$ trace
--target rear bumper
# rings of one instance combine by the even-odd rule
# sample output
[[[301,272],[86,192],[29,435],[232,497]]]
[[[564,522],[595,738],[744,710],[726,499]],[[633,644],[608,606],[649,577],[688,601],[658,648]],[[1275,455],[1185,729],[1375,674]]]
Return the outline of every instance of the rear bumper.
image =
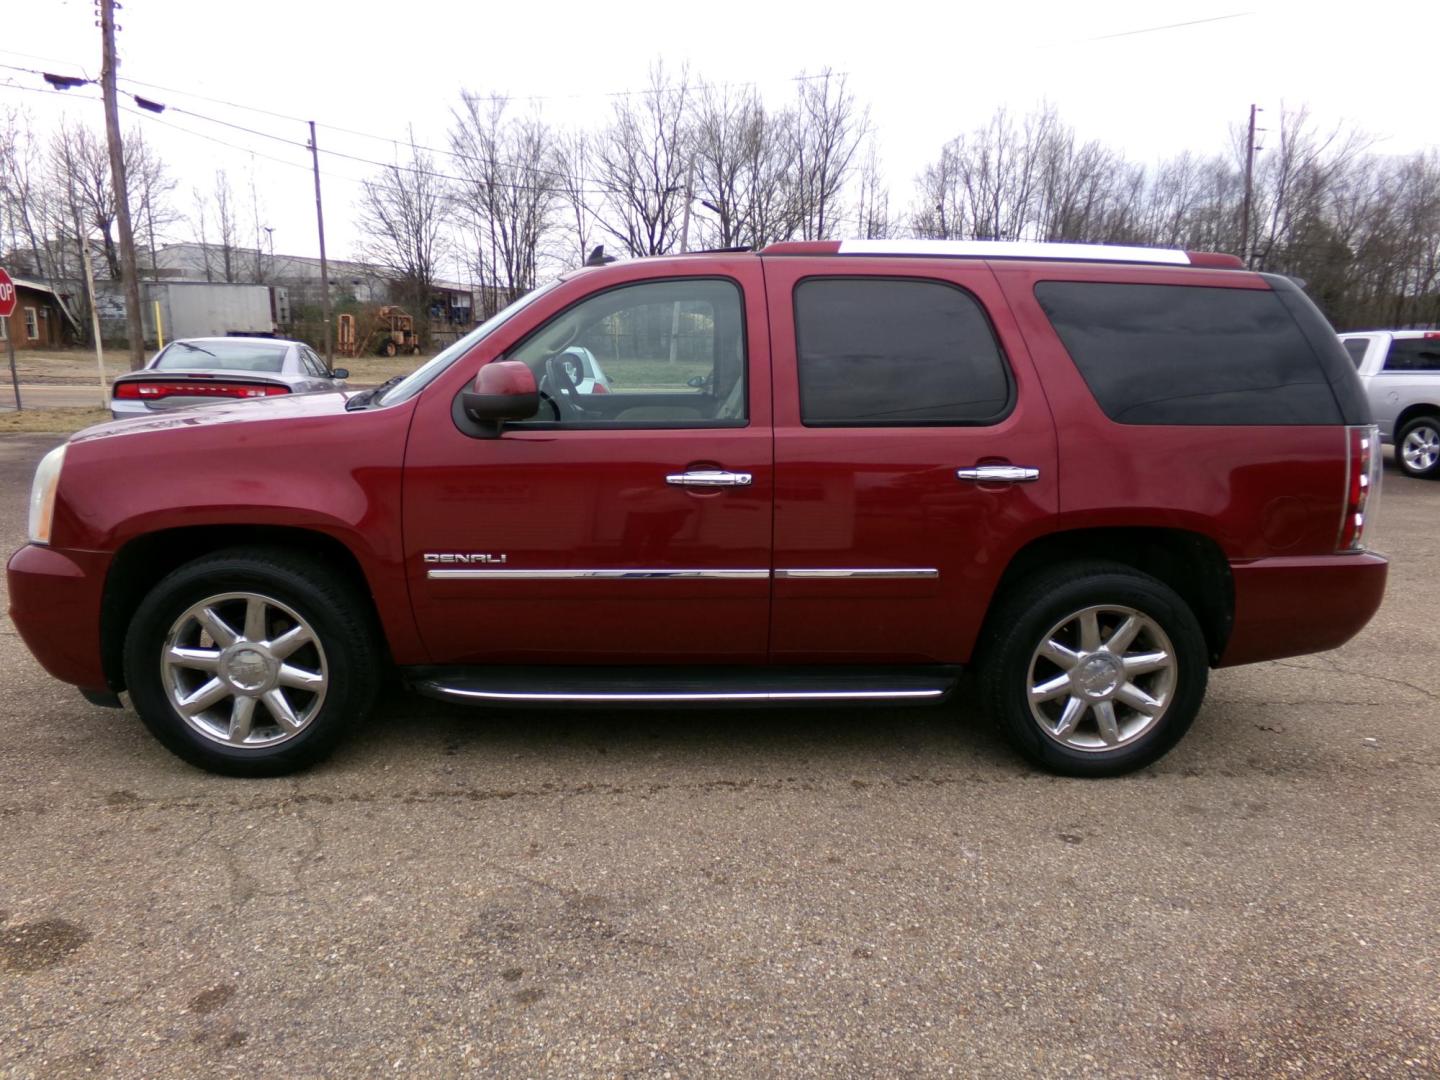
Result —
[[[1230,638],[1217,666],[1229,666],[1320,652],[1339,647],[1358,633],[1377,611],[1383,598],[1388,571],[1388,560],[1378,555],[1364,553],[1347,555],[1269,558],[1231,565],[1235,594],[1235,616]]]
[[[27,646],[46,671],[57,678],[89,690],[108,690],[102,662],[100,623],[102,594],[110,553],[63,550],[29,544],[12,555],[7,567],[10,617]]]

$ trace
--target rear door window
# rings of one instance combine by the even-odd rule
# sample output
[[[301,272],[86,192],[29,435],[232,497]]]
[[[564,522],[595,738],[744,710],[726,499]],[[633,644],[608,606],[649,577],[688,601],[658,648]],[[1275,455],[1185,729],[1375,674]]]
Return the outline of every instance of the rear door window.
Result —
[[[1035,294],[1102,410],[1114,421],[1130,424],[1183,425],[1317,425],[1342,423],[1341,413],[1318,356],[1280,299],[1270,290],[1096,282],[1041,282]]]
[[[1009,411],[1012,390],[1009,373],[987,315],[973,295],[945,282],[905,278],[813,278],[798,283],[794,295],[801,419],[806,426],[982,425],[995,422]]]
[[[309,348],[300,348],[300,355],[303,367],[306,373],[315,378],[328,378],[328,372],[323,362]]]
[[[1440,338],[1398,338],[1393,340],[1384,362],[1384,371],[1433,371],[1440,370]]]

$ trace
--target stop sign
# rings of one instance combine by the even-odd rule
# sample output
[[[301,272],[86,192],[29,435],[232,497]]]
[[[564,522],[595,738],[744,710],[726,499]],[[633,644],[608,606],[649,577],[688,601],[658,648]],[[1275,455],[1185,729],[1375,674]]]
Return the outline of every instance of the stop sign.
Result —
[[[16,290],[12,280],[4,269],[0,267],[0,318],[8,318],[13,312],[16,306]]]

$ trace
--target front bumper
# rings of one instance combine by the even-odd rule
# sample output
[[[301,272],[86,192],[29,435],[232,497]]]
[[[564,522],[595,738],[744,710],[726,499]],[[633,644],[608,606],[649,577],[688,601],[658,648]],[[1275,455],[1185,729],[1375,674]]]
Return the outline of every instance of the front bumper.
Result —
[[[67,550],[29,544],[15,552],[7,566],[10,618],[38,662],[54,677],[89,690],[108,690],[102,657],[100,622],[104,584],[111,557],[110,553]]]
[[[1359,553],[1329,556],[1265,558],[1231,565],[1235,594],[1235,616],[1229,640],[1217,666],[1229,666],[1326,651],[1344,645],[1366,625],[1382,603],[1388,571],[1388,560],[1376,554]]]

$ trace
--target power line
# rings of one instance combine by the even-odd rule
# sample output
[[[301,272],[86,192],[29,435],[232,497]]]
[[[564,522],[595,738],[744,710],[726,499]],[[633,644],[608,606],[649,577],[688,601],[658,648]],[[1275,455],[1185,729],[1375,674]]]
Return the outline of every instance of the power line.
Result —
[[[1254,12],[1246,11],[1168,24],[1142,28],[1086,38],[1080,40],[1087,42],[1110,40],[1182,28],[1251,16]]]
[[[164,105],[130,94],[137,102],[146,101],[145,114],[126,107],[125,111],[171,128],[274,161],[282,161],[248,147],[239,146],[157,119],[155,106],[164,111],[170,111],[307,151],[309,144],[287,137],[194,111],[180,106]],[[322,147],[319,153],[385,170],[392,169],[416,175],[462,184],[474,183],[474,179],[411,165],[382,161]],[[579,183],[598,186],[573,188],[577,194],[602,196],[617,193],[620,189],[593,178],[581,177]],[[506,167],[548,175],[562,181],[569,179],[563,173],[534,166],[526,166],[516,163],[498,162]],[[516,191],[540,191],[539,185],[490,180],[486,185]],[[42,93],[68,93],[68,90],[25,87],[10,81],[9,85],[19,89]],[[43,76],[45,72],[0,63],[1,68]],[[477,160],[468,155],[448,154],[462,161]],[[418,144],[412,144],[416,150],[428,149]]]

